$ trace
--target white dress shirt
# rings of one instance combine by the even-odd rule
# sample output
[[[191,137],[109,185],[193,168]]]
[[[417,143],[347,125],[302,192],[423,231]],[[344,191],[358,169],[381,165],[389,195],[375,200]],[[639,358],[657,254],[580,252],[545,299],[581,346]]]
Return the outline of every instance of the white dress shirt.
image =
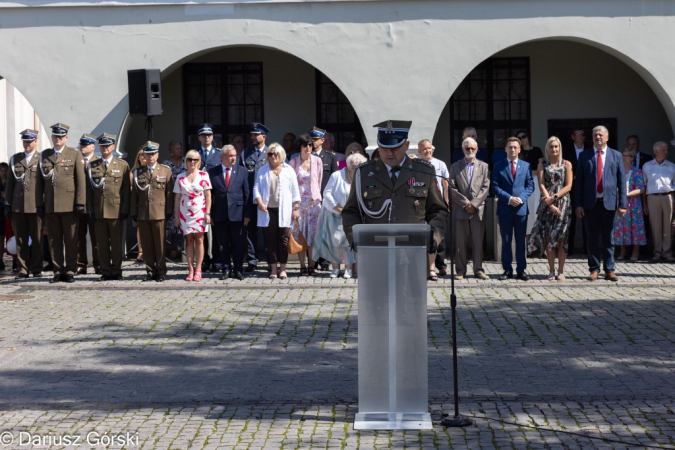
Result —
[[[594,147],[593,148],[594,153],[594,157],[597,163],[598,151],[600,151],[602,155],[602,162],[603,184],[603,193],[598,193],[597,190],[597,186],[596,189],[596,198],[604,198],[604,176],[606,163],[607,145],[605,148],[601,149],[601,150]]]
[[[667,160],[665,160],[660,164],[654,159],[645,163],[642,170],[645,182],[647,195],[661,193],[667,193],[675,191],[675,164]]]

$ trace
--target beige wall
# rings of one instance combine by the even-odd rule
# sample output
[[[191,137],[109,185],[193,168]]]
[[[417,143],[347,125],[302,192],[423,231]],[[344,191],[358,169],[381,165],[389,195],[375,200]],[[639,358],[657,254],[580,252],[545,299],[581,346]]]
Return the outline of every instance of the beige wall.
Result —
[[[263,62],[264,122],[271,129],[267,142],[281,142],[283,135],[291,131],[297,135],[308,131],[313,126],[316,119],[315,92],[315,69],[310,65],[293,56],[283,52],[266,49],[247,47],[240,47],[215,51],[199,57],[189,62],[203,63],[208,62]],[[179,68],[162,80],[163,115],[153,119],[154,133],[155,140],[160,143],[160,161],[168,157],[168,142],[173,139],[183,140],[183,106],[182,69]],[[125,147],[130,155],[128,159],[132,161],[139,146],[147,140],[147,133],[144,129],[145,117],[138,117],[133,119]],[[246,135],[247,146],[250,143]]]
[[[494,55],[498,57],[521,57],[526,56],[530,58],[531,95],[531,131],[534,145],[543,147],[547,139],[547,123],[548,119],[599,118],[616,117],[619,131],[618,142],[620,147],[624,144],[627,136],[637,134],[641,137],[642,150],[650,154],[653,143],[659,140],[670,141],[672,137],[672,130],[664,109],[652,90],[638,74],[621,61],[605,52],[587,45],[563,41],[541,41],[516,46]],[[449,160],[450,133],[449,124],[449,105],[445,106],[434,136],[434,144],[439,158]]]

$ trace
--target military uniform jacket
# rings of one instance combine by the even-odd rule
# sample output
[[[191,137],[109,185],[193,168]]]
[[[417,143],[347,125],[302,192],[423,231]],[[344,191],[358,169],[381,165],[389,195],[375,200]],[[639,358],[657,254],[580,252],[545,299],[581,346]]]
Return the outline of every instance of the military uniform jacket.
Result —
[[[265,144],[259,153],[255,147],[249,147],[244,149],[240,155],[239,161],[239,165],[245,167],[248,172],[249,190],[252,194],[257,173],[260,168],[267,163],[267,147]],[[251,199],[252,203],[255,199]]]
[[[85,173],[82,161],[82,154],[77,150],[71,147],[66,147],[57,155],[53,148],[44,150],[41,155],[41,168],[44,181],[44,194],[45,212],[50,213],[60,213],[73,212],[76,205],[86,205],[86,194]]]
[[[157,164],[153,174],[151,176],[147,166],[141,166],[134,170],[134,179],[132,186],[130,206],[130,212],[132,216],[137,216],[138,220],[165,220],[166,216],[172,214],[174,209],[173,200],[173,189],[172,172],[169,166],[161,164]]]
[[[338,169],[337,159],[334,152],[329,152],[324,149],[322,149],[319,157],[322,162],[323,174],[321,186],[321,191],[322,195],[329,180],[332,173],[336,172]]]
[[[97,155],[93,154],[92,155],[86,163],[84,157],[83,156],[82,161],[84,165],[86,184],[86,189],[87,201],[85,205],[85,209],[84,212],[87,213],[92,209],[90,209],[89,200],[89,193],[90,183],[88,177],[88,164],[97,160],[100,159]]]
[[[39,151],[34,151],[30,160],[26,161],[25,153],[21,152],[14,155],[10,160],[10,165],[6,187],[5,198],[5,203],[11,205],[12,212],[21,213],[37,213],[36,208],[44,206],[44,194],[43,179],[40,173],[39,162]]]
[[[129,167],[126,161],[113,157],[106,169],[103,159],[99,158],[90,161],[87,170],[88,179],[87,186],[87,209],[94,214],[94,219],[118,219],[120,214],[129,214],[130,208],[130,195],[131,197]]]
[[[403,161],[395,186],[393,186],[386,166],[382,161],[369,161],[357,167],[356,172],[360,172],[360,190],[356,182],[356,173],[349,197],[343,209],[342,217],[344,230],[350,244],[353,244],[352,227],[357,224],[367,224],[406,223],[419,224],[428,223],[433,229],[435,243],[439,244],[444,236],[448,211],[447,206],[438,191],[434,167],[429,163],[420,159],[412,159],[406,157]],[[391,199],[391,210],[387,209],[380,218],[370,217],[361,207],[356,196],[361,197],[368,210],[379,211],[383,206],[386,200]]]

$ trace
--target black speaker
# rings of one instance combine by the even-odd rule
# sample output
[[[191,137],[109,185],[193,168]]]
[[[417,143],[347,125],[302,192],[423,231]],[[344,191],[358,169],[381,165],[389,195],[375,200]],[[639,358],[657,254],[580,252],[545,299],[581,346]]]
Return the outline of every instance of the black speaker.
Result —
[[[158,116],[162,115],[161,83],[161,73],[159,69],[138,69],[138,70],[128,70],[129,111],[131,116]]]

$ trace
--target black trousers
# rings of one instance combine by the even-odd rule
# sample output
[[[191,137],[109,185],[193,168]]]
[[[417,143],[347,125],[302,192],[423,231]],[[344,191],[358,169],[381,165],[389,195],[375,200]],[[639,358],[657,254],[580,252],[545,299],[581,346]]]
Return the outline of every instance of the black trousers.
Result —
[[[258,239],[257,210],[257,204],[254,204],[253,209],[254,213],[251,218],[248,224],[245,228],[245,237],[247,241],[248,254],[247,255],[247,263],[250,265],[257,266],[259,262],[257,257]]]
[[[288,260],[288,244],[291,228],[279,228],[279,212],[278,208],[268,208],[268,210],[270,221],[268,227],[264,228],[265,239],[267,244],[267,254],[268,264],[271,266],[278,263],[282,264],[286,264]]]
[[[247,244],[244,238],[244,227],[242,221],[231,221],[227,220],[216,222],[213,226],[215,241],[218,245],[218,249],[214,249],[214,257],[217,251],[220,256],[219,261],[223,266],[223,270],[227,269],[242,270],[243,266],[245,247]]]
[[[598,199],[593,209],[584,209],[584,222],[587,232],[587,240],[588,262],[590,272],[599,272],[601,257],[605,271],[615,271],[615,266],[614,251],[613,230],[616,211],[605,209],[602,199]]]

